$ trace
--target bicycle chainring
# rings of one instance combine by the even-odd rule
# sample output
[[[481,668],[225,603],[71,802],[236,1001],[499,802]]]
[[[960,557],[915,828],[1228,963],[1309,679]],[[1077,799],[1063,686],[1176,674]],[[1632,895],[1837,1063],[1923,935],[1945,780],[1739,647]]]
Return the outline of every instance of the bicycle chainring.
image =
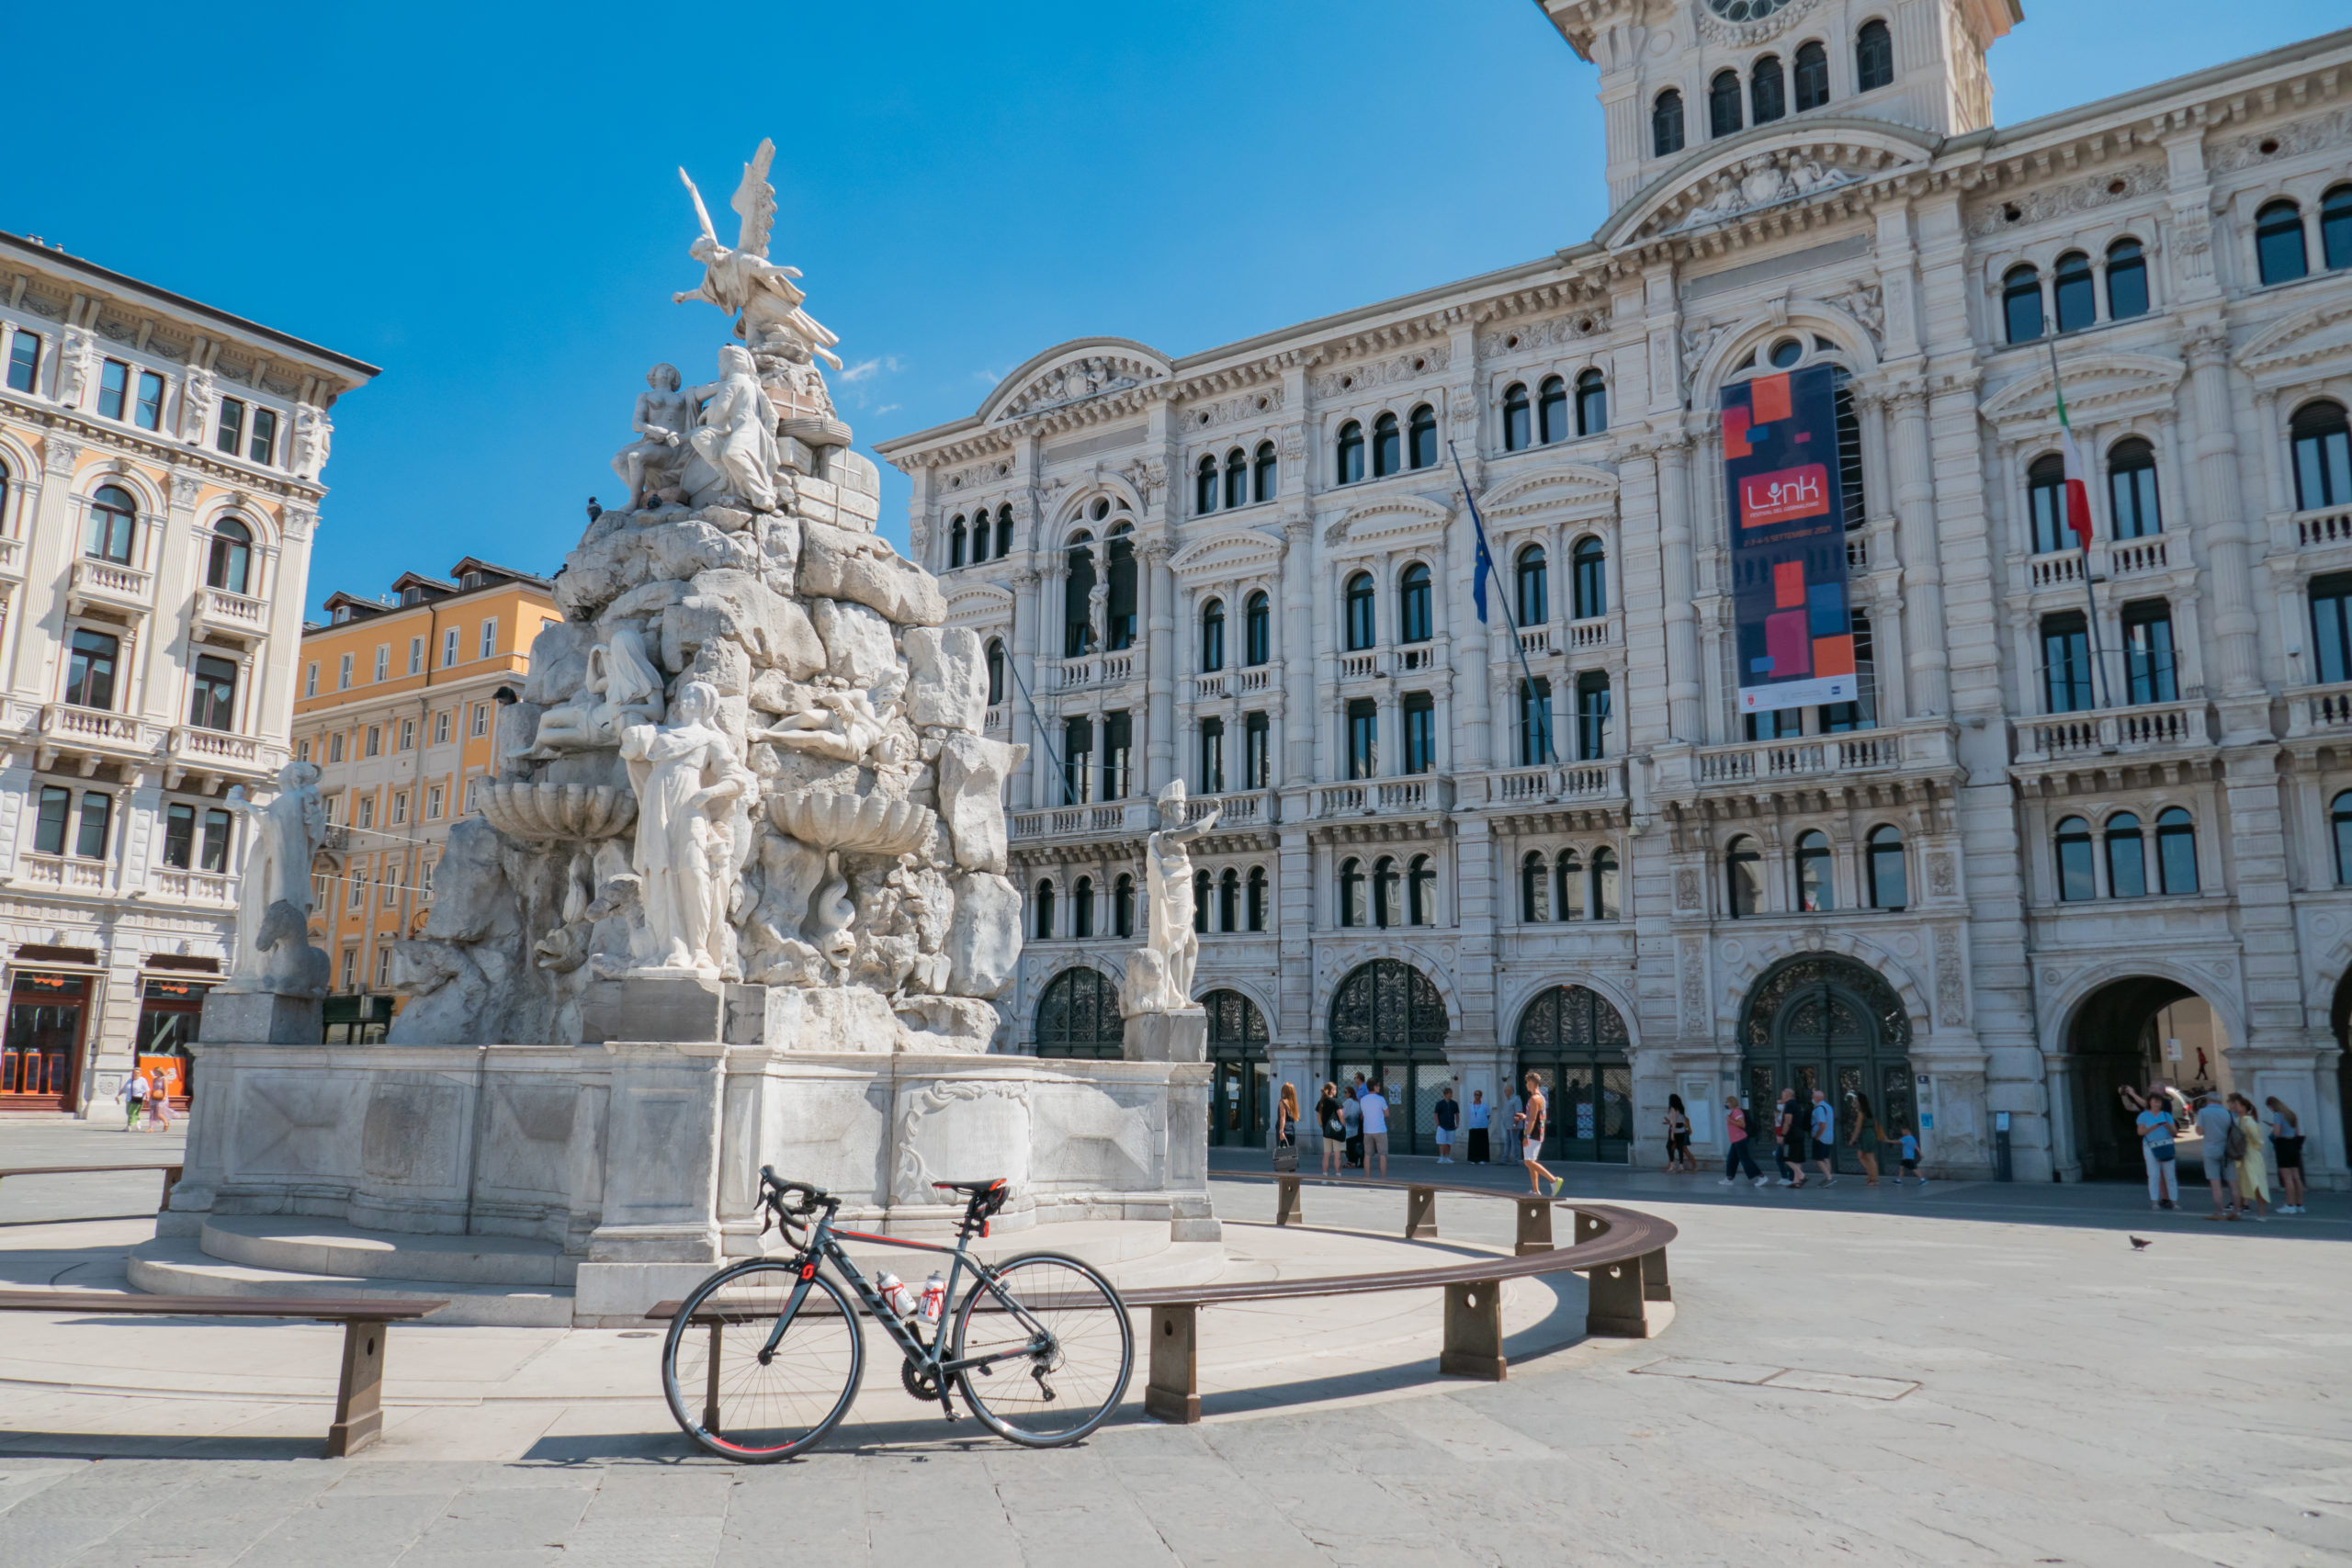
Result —
[[[908,1393],[919,1403],[936,1404],[940,1398],[940,1388],[936,1373],[929,1367],[920,1367],[914,1359],[909,1358],[902,1360],[901,1372],[902,1384]]]

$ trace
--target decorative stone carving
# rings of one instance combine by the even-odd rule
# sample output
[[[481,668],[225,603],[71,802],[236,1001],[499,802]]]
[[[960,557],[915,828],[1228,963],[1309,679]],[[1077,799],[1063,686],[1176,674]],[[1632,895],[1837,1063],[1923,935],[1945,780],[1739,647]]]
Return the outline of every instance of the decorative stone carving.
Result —
[[[289,466],[300,478],[315,480],[322,471],[330,454],[333,425],[324,410],[308,403],[297,405],[293,423]]]
[[[758,782],[739,761],[728,736],[713,726],[720,694],[706,682],[687,682],[675,703],[675,723],[663,728],[639,725],[624,731],[619,750],[638,798],[639,820],[632,865],[639,877],[645,920],[655,955],[652,971],[718,976],[723,950],[720,938],[729,895],[752,848],[746,797]],[[724,807],[731,820],[720,826],[715,807]]]
[[[637,395],[631,426],[639,437],[615,455],[612,468],[628,488],[628,511],[643,507],[650,491],[674,503],[684,500],[676,488],[677,472],[683,464],[685,443],[695,422],[692,405],[681,391],[682,377],[675,367],[662,362],[647,372],[647,390]]]
[[[761,385],[750,352],[729,344],[719,350],[720,380],[693,389],[688,396],[703,408],[700,422],[690,439],[691,455],[682,481],[693,505],[740,503],[762,513],[776,507],[775,471],[780,459],[775,411]]]
[[[211,372],[199,366],[190,366],[181,379],[179,433],[182,440],[198,446],[205,443],[218,402],[217,385]]]
[[[1938,927],[1935,934],[1937,983],[1937,1017],[1939,1027],[1964,1027],[1967,1021],[1966,994],[1966,976],[1960,951],[1960,933],[1953,927]]]
[[[937,818],[923,806],[877,795],[854,795],[817,789],[770,795],[767,803],[771,818],[778,829],[803,842],[824,849],[892,857],[909,853],[926,844]]]
[[[311,998],[327,994],[326,955],[308,944],[308,925],[311,906],[311,866],[327,836],[327,810],[317,787],[321,771],[314,764],[296,760],[280,771],[277,796],[266,808],[252,808],[241,787],[232,788],[226,801],[232,809],[248,815],[247,851],[242,875],[236,955],[223,990],[268,993]]]
[[[1187,823],[1186,791],[1181,779],[1170,781],[1157,796],[1159,825],[1146,841],[1147,926],[1145,944],[1131,954],[1121,1005],[1127,1015],[1188,1010],[1199,945],[1193,922],[1193,880],[1188,844],[1214,828],[1220,808],[1213,807],[1197,821]]]
[[[1969,215],[1966,230],[1972,238],[1984,239],[2009,230],[2086,213],[2106,206],[2132,200],[2165,187],[2168,182],[2162,165],[2143,164],[2119,169],[2108,169],[2069,183],[2043,186],[2012,195],[1996,195],[1976,207]],[[2012,209],[2019,215],[2013,220],[2007,216]]]
[[[544,760],[583,749],[617,747],[622,732],[632,725],[660,722],[663,710],[662,678],[646,650],[641,634],[634,625],[624,623],[615,627],[608,642],[591,647],[586,657],[583,682],[574,699],[546,709],[539,716],[532,748],[524,756]]]
[[[1750,157],[1715,174],[1704,187],[1705,198],[1678,221],[1671,221],[1665,232],[1679,232],[1811,196],[1860,180],[1864,175],[1854,169],[1823,163],[1815,157],[1772,152]]]
[[[800,359],[820,357],[838,370],[842,363],[831,350],[840,339],[800,309],[807,296],[792,280],[801,276],[798,269],[769,262],[767,251],[776,208],[774,192],[766,177],[775,153],[773,141],[764,139],[748,164],[730,204],[741,219],[738,244],[731,249],[720,243],[697,188],[683,168],[678,172],[693,200],[702,234],[690,246],[690,254],[705,266],[704,278],[695,290],[673,295],[673,303],[700,299],[735,316],[735,335],[753,350]]]
[[[528,841],[592,840],[611,838],[628,829],[637,817],[637,802],[628,790],[616,786],[492,781],[479,797],[481,813],[491,826],[511,838]]]

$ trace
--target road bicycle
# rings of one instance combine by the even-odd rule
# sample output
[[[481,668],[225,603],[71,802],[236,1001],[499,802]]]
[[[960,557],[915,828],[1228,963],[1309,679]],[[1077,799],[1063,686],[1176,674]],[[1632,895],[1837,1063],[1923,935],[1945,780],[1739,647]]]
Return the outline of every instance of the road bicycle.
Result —
[[[860,1388],[866,1348],[851,1292],[901,1352],[905,1392],[956,1420],[951,1387],[986,1427],[1013,1443],[1040,1448],[1074,1444],[1096,1429],[1122,1400],[1133,1369],[1133,1334],[1126,1306],[1105,1276],[1081,1259],[1041,1251],[991,1265],[968,1251],[1010,1196],[1005,1181],[933,1182],[934,1189],[965,1194],[966,1205],[953,1247],[836,1228],[840,1199],[809,1183],[784,1180],[762,1168],[763,1235],[773,1223],[796,1249],[791,1255],[752,1258],[716,1271],[684,1300],[673,1321],[662,1351],[664,1394],[679,1426],[707,1451],[733,1460],[763,1463],[790,1458],[817,1445],[844,1416]],[[911,1248],[952,1257],[936,1321],[894,1308],[877,1283],[862,1275],[841,1247],[844,1239]],[[952,1312],[946,1309],[967,1269],[974,1281]]]

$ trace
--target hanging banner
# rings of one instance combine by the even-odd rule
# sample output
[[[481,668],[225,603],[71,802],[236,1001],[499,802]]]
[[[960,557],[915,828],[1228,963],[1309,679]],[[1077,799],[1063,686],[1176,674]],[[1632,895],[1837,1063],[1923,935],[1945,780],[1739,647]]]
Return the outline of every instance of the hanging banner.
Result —
[[[1721,394],[1721,423],[1728,499],[1739,709],[1749,713],[1859,700],[1859,681],[1848,591],[1842,479],[1836,418],[1834,367],[1824,365],[1728,386]]]

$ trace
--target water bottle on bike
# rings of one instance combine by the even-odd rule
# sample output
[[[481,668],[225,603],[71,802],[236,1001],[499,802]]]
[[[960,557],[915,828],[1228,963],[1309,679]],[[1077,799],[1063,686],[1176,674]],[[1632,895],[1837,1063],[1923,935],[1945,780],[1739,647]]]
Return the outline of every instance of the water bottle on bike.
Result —
[[[892,1314],[902,1320],[913,1316],[918,1303],[916,1293],[892,1272],[885,1270],[876,1279],[876,1289]]]
[[[935,1326],[943,1317],[945,1302],[945,1282],[942,1273],[934,1269],[928,1278],[921,1293],[917,1314],[925,1327]]]

